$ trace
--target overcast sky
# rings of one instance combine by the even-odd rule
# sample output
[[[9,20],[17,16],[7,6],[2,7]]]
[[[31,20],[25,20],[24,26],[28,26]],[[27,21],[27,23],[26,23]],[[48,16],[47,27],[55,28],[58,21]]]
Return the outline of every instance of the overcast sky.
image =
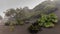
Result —
[[[0,15],[4,16],[3,12],[7,10],[7,9],[14,8],[18,8],[27,6],[31,9],[35,7],[37,5],[43,1],[46,1],[44,0],[0,0]]]

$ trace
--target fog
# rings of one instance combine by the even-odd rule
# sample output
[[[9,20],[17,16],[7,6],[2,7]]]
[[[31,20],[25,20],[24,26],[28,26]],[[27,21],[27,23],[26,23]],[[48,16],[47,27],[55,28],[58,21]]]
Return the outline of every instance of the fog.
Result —
[[[18,8],[22,7],[22,8],[26,6],[30,8],[31,10],[33,8],[40,3],[46,0],[37,0],[39,1],[35,0],[0,0],[0,14],[3,18],[4,17],[4,13],[2,13],[8,9],[13,8]]]

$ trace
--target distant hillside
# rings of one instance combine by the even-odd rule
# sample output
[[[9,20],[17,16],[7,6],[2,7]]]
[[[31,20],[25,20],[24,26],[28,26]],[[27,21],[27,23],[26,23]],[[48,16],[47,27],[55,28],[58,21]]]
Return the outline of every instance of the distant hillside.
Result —
[[[54,2],[50,1],[45,1],[35,7],[34,9],[33,7],[33,11],[41,11],[46,13],[50,12],[49,13],[52,11],[56,10],[57,7],[56,6]],[[46,10],[46,8],[47,8],[47,9]]]

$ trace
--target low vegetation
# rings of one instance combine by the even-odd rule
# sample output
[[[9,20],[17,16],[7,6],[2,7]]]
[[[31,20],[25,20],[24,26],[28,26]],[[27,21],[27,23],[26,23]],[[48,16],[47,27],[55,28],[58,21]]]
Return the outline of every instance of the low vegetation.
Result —
[[[34,34],[35,32],[35,34],[39,31],[42,31],[41,27],[37,24],[39,23],[33,23],[28,29],[30,33]]]
[[[48,27],[46,28],[50,27],[54,27],[55,23],[59,22],[58,21],[58,19],[56,15],[52,13],[53,14],[45,15],[41,15],[41,18],[39,19],[38,20],[39,25],[43,27]]]
[[[34,23],[28,28],[31,33],[37,33],[37,32],[42,30],[41,27],[50,28],[55,26],[55,25],[58,21],[58,20],[57,16],[53,13],[52,13],[48,15],[46,15],[42,14],[40,18],[35,22],[37,23]]]

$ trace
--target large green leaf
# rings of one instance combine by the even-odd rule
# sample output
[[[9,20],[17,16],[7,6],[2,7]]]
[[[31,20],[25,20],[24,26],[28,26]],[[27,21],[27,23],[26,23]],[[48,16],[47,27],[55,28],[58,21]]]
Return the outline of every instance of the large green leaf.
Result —
[[[44,27],[48,28],[49,27],[54,27],[54,24],[50,22],[46,23],[44,23]]]

